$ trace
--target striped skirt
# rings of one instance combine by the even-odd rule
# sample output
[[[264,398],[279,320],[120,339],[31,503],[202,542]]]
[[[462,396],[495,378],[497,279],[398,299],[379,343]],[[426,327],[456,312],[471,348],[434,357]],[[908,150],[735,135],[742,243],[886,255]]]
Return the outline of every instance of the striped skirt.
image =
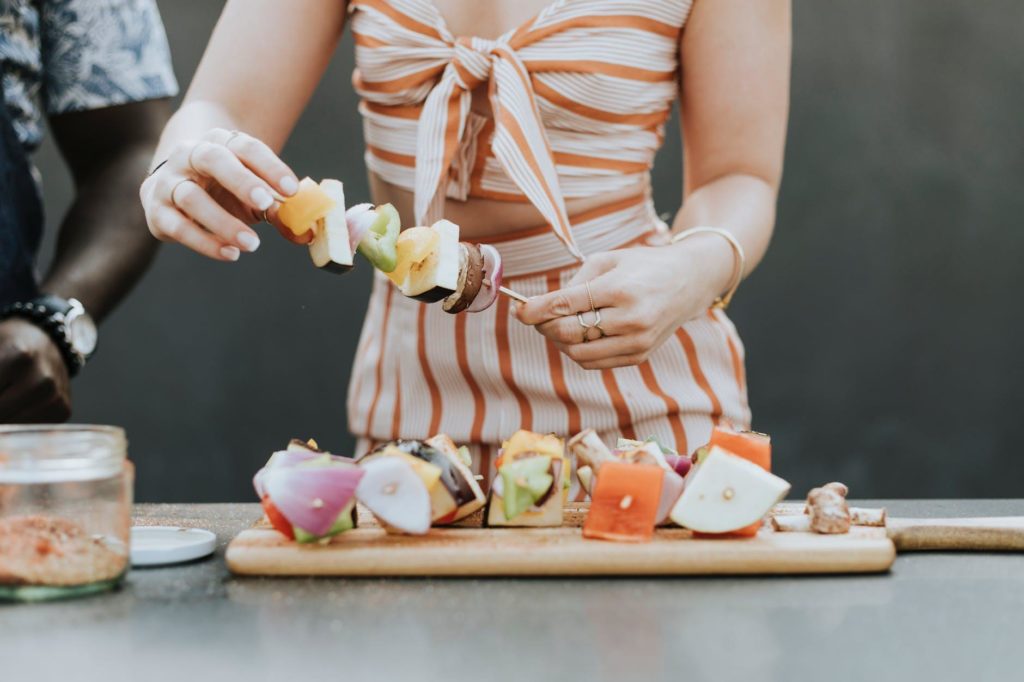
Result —
[[[723,311],[715,310],[682,325],[643,365],[609,370],[585,370],[563,355],[536,330],[520,323],[510,313],[510,300],[500,295],[496,304],[482,313],[450,315],[437,304],[424,304],[402,296],[384,275],[376,273],[368,312],[361,335],[348,394],[348,419],[360,453],[380,442],[398,438],[425,438],[442,431],[471,449],[478,472],[490,479],[499,444],[519,428],[568,437],[585,428],[594,428],[608,443],[620,436],[641,439],[651,436],[685,454],[707,442],[713,425],[723,418],[740,427],[749,427],[750,417],[744,374],[744,348],[733,325]],[[565,286],[579,266],[547,226],[488,239],[502,253],[506,285],[530,297]],[[638,196],[572,217],[574,236],[585,255],[638,245],[667,243],[667,231],[646,196]]]

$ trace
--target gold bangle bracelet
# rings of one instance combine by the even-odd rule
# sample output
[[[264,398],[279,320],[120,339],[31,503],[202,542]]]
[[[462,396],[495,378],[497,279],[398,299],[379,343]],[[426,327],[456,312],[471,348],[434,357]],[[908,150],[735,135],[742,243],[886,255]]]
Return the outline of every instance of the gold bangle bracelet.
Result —
[[[715,234],[725,239],[730,245],[734,253],[734,268],[730,285],[724,294],[716,298],[712,305],[713,308],[726,309],[729,305],[744,276],[745,266],[745,254],[742,246],[736,238],[726,229],[712,227],[700,226],[688,229],[672,237],[671,242],[677,243],[689,237],[699,234]]]

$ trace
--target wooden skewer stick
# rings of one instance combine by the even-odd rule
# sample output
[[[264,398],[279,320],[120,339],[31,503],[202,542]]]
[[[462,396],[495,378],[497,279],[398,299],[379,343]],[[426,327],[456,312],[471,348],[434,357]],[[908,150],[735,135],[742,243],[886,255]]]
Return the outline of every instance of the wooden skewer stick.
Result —
[[[506,287],[502,286],[499,288],[499,292],[521,303],[526,303],[530,300],[525,296]],[[489,279],[484,279],[482,283],[485,286],[489,287],[493,285]]]
[[[503,286],[499,288],[499,292],[521,303],[528,303],[529,299],[523,295],[519,293],[507,288]]]

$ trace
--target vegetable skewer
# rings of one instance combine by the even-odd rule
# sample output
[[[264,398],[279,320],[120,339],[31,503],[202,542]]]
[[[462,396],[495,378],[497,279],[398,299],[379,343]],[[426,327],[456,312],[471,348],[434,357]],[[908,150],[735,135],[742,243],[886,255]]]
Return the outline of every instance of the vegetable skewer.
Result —
[[[503,268],[500,252],[491,245],[459,242],[459,226],[443,219],[430,226],[418,226],[402,231],[398,214],[391,205],[359,204],[346,209],[342,184],[334,179],[318,183],[306,177],[300,184],[301,192],[282,202],[278,215],[282,223],[297,235],[313,232],[310,254],[316,266],[338,273],[348,272],[353,267],[352,256],[357,251],[392,280],[406,296],[430,303],[441,301],[444,311],[454,314],[462,312],[481,312],[493,305],[500,293],[523,303],[528,302],[526,297],[502,285]]]

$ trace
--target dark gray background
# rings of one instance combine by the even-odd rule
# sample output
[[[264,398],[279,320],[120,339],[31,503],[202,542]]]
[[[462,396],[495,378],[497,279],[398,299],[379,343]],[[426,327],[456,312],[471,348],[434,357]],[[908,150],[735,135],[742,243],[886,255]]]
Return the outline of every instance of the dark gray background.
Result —
[[[792,107],[786,169],[775,240],[763,265],[742,289],[731,312],[746,343],[755,427],[774,435],[776,471],[801,491],[826,480],[844,479],[859,497],[1020,496],[1024,459],[1016,441],[1024,399],[1020,346],[1024,199],[1024,5],[1017,0],[847,0],[847,2],[795,1]],[[351,448],[344,412],[345,391],[368,288],[369,267],[340,280],[312,269],[306,254],[269,235],[259,253],[231,266],[209,262],[178,247],[166,247],[145,282],[103,328],[101,352],[75,385],[75,420],[122,424],[127,428],[138,473],[137,497],[145,502],[251,500],[250,476],[272,451],[293,435],[313,436],[338,453]],[[349,81],[352,64],[351,40],[347,37],[284,155],[301,174],[343,178],[352,198],[369,196],[361,156],[361,130]],[[180,81],[186,87],[222,4],[207,0],[160,0]],[[657,164],[655,193],[659,212],[679,207],[680,141],[673,126]],[[49,145],[37,157],[46,179],[50,230],[70,200],[67,176]]]

